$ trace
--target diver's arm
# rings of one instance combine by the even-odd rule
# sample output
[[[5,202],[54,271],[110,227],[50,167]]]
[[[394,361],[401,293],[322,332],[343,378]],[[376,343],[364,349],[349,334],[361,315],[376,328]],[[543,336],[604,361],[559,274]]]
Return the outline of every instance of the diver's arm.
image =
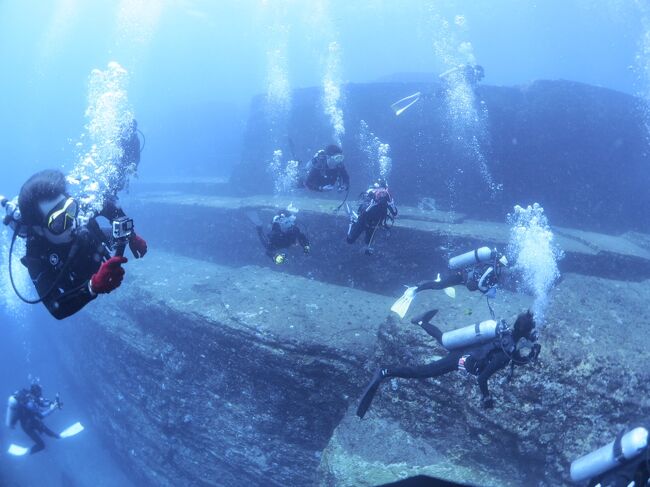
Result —
[[[101,211],[97,216],[102,216],[111,221],[126,215],[122,208],[118,204],[116,200],[110,197],[106,197]]]
[[[477,379],[482,396],[482,399],[485,400],[490,397],[488,386],[488,380],[493,374],[507,366],[511,359],[501,350],[496,350],[483,370],[479,375]]]

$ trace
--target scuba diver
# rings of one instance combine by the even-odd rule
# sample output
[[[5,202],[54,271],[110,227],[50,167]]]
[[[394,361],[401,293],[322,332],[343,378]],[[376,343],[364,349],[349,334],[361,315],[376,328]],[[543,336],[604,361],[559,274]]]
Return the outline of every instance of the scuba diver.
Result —
[[[378,370],[365,390],[357,410],[357,415],[363,419],[382,381],[387,378],[435,378],[457,370],[476,377],[482,395],[481,403],[484,408],[494,407],[494,401],[488,390],[488,379],[495,373],[511,364],[510,378],[514,371],[514,365],[526,365],[539,355],[541,347],[538,343],[533,314],[529,311],[518,315],[511,331],[504,321],[488,320],[477,324],[444,333],[430,322],[438,310],[431,310],[411,321],[420,326],[449,352],[444,358],[423,366],[401,366],[382,368]],[[529,349],[527,354],[522,353],[525,348]]]
[[[7,452],[14,456],[21,456],[28,453],[33,454],[45,449],[45,444],[40,435],[44,434],[55,439],[61,439],[74,436],[84,430],[83,425],[78,422],[67,428],[59,434],[52,431],[44,424],[43,420],[57,409],[62,409],[63,405],[57,394],[54,400],[43,399],[41,386],[35,382],[30,388],[18,391],[9,397],[7,405],[6,422],[7,427],[14,429],[16,423],[20,422],[22,430],[35,442],[31,449],[11,444]]]
[[[127,129],[123,133],[119,143],[122,153],[121,157],[115,164],[115,172],[110,185],[111,189],[111,196],[116,197],[117,193],[128,188],[129,182],[129,177],[136,174],[139,166],[141,152],[143,148],[138,134],[141,134],[138,128],[137,121],[133,118]]]
[[[339,146],[332,144],[327,146],[324,150],[319,150],[307,165],[305,170],[306,174],[304,178],[304,186],[313,191],[330,191],[334,189],[346,192],[349,188],[350,180],[349,175],[343,163],[344,157],[342,150]]]
[[[365,253],[370,256],[373,252],[372,244],[376,232],[378,228],[390,228],[398,212],[396,205],[388,189],[386,181],[382,179],[378,179],[368,190],[360,195],[360,203],[357,212],[352,211],[346,202],[346,207],[350,218],[350,222],[347,235],[347,243],[351,244],[355,242],[361,233],[365,232],[365,240],[366,248]]]
[[[61,409],[62,405],[57,394],[53,401],[42,398],[42,387],[38,384],[32,384],[29,390],[25,389],[18,391],[11,396],[8,401],[7,418],[7,426],[13,429],[18,421],[26,434],[35,442],[29,451],[31,455],[45,449],[45,443],[39,434],[43,434],[56,439],[61,439],[60,435],[52,431],[44,424],[43,419],[51,414],[57,409]]]
[[[588,487],[626,487],[630,486],[641,487],[647,486],[650,478],[650,451],[649,438],[650,424],[646,422],[644,426],[638,426],[628,431],[623,430],[616,436],[615,440],[600,448],[572,462],[570,469],[571,480],[576,483],[587,482]]]
[[[392,305],[391,310],[403,318],[408,310],[416,294],[425,290],[443,290],[451,297],[455,296],[454,285],[465,285],[469,291],[479,291],[489,298],[494,297],[504,268],[509,264],[507,258],[496,250],[488,247],[482,247],[475,250],[450,258],[448,264],[450,272],[442,276],[438,274],[436,280],[423,282],[414,287],[408,287],[404,294]]]
[[[110,198],[106,198],[102,211],[97,214],[80,215],[80,202],[68,194],[65,175],[57,170],[44,170],[33,175],[22,187],[18,199],[10,201],[0,197],[0,202],[7,212],[3,222],[14,230],[9,259],[9,274],[14,290],[21,300],[29,304],[43,303],[54,318],[61,320],[77,312],[100,294],[109,293],[120,286],[125,272],[121,266],[128,261],[122,254],[127,243],[136,259],[147,254],[147,242],[133,231],[133,222]],[[17,237],[26,238],[26,255],[20,260],[28,271],[39,297],[32,300],[25,298],[17,289],[14,283],[12,268],[13,249]],[[112,222],[112,235],[101,229],[96,220],[100,215]],[[115,255],[111,256],[110,249],[115,249]]]
[[[286,260],[286,253],[282,251],[297,243],[302,247],[305,254],[309,254],[311,249],[308,238],[301,231],[296,224],[296,217],[294,213],[289,210],[279,210],[272,220],[270,233],[266,234],[261,221],[256,213],[249,213],[248,217],[255,226],[260,240],[266,251],[266,254],[278,265],[283,264]]]

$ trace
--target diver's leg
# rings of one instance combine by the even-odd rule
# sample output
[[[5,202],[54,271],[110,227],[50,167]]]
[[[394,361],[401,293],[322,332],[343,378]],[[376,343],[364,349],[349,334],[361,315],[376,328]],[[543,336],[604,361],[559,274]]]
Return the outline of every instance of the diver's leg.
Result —
[[[51,430],[46,426],[43,423],[40,431],[50,437],[57,439],[60,439],[60,435],[56,433]]]
[[[458,369],[458,364],[459,360],[462,356],[462,352],[451,352],[443,358],[423,366],[412,366],[390,367],[385,370],[384,377],[415,378],[419,379],[428,378],[434,378],[454,371]]]
[[[452,273],[446,274],[441,276],[440,280],[432,281],[426,281],[418,284],[416,292],[420,292],[424,290],[440,290],[458,285],[463,284],[464,280],[464,276],[462,271],[457,271]]]
[[[30,454],[34,454],[44,449],[45,445],[42,439],[38,433],[34,429],[33,425],[26,426],[21,423],[21,427],[23,430],[30,438],[35,443],[30,450]]]
[[[364,230],[364,226],[361,218],[354,223],[350,223],[347,236],[347,243],[351,244],[354,243]]]

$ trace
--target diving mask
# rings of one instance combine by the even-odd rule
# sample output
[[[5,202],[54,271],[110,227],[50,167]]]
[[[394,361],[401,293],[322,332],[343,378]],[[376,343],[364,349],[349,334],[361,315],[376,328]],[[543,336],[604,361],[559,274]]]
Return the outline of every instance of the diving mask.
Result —
[[[332,168],[331,169],[335,168],[339,166],[343,163],[344,159],[344,155],[342,154],[335,154],[335,155],[327,157],[327,161],[328,167]]]
[[[65,200],[63,200],[52,209],[45,218],[47,229],[54,235],[60,235],[70,229],[75,227],[76,220],[79,210],[79,206],[74,198],[69,197]]]

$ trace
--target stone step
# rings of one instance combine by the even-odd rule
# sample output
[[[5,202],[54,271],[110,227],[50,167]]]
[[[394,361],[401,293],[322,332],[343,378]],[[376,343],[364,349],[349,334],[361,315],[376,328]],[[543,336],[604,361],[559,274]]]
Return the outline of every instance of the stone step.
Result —
[[[139,194],[126,204],[130,212],[136,219],[136,225],[143,235],[154,238],[165,248],[193,257],[235,266],[250,264],[273,266],[263,252],[254,229],[245,216],[246,210],[259,210],[264,222],[269,222],[273,212],[291,202],[300,209],[298,224],[311,239],[313,254],[304,258],[296,248],[286,268],[290,272],[339,285],[360,287],[369,291],[393,295],[404,285],[431,278],[447,267],[446,261],[450,256],[484,245],[506,248],[510,230],[506,223],[467,219],[464,215],[400,206],[400,214],[390,232],[380,231],[376,239],[376,254],[369,257],[361,254],[362,238],[352,247],[345,243],[348,221],[344,210],[334,211],[341,200],[295,196],[287,199],[261,195],[252,197],[212,196],[177,193]],[[615,236],[559,227],[553,228],[556,241],[566,255],[560,263],[561,271],[624,280],[642,280],[650,278],[650,249],[637,234]]]

